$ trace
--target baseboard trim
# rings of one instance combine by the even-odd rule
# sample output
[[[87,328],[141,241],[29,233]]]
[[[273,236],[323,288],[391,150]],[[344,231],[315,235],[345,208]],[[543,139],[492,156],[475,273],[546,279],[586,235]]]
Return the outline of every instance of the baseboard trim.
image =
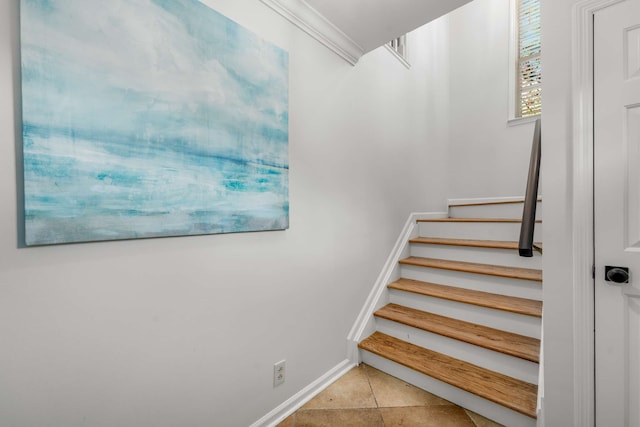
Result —
[[[367,331],[367,327],[373,319],[373,314],[385,292],[394,270],[396,268],[409,239],[417,226],[417,220],[421,219],[440,218],[448,217],[446,212],[432,212],[430,213],[411,213],[402,230],[374,285],[347,338],[348,352],[348,357],[351,362],[355,364],[359,364],[359,353],[357,345],[364,337]]]
[[[321,14],[309,5],[303,0],[260,0],[265,4],[322,44],[344,59],[352,65],[355,65],[364,53],[364,49],[355,42]]]
[[[274,427],[277,425],[330,385],[357,365],[346,359],[333,368],[280,405],[251,425],[250,427]]]

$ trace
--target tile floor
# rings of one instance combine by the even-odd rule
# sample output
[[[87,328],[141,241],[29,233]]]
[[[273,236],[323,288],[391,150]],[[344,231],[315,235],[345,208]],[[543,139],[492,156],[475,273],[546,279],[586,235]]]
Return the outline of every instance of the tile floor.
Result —
[[[500,427],[500,425],[479,415],[461,408],[447,401],[369,366],[363,364],[350,371],[278,425],[278,427],[442,427]]]

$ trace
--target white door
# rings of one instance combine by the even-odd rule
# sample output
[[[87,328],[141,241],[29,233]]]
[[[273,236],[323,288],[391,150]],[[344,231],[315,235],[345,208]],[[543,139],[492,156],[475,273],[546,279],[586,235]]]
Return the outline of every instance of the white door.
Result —
[[[596,12],[594,24],[594,143],[595,251],[596,273],[595,285],[596,395],[596,423],[597,427],[640,426],[640,0],[626,0]],[[621,284],[605,280],[605,266],[629,268],[629,283]],[[610,272],[612,280],[624,279],[624,272],[614,270]]]

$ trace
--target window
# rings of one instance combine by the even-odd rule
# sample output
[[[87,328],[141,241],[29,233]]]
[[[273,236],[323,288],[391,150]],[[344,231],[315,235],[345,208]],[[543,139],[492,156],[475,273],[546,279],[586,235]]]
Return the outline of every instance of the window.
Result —
[[[400,56],[404,58],[405,58],[406,48],[406,34],[405,34],[388,42],[389,47],[394,51]]]
[[[405,34],[392,40],[384,46],[396,57],[405,67],[410,68],[410,65],[408,61],[407,38],[407,34]]]
[[[515,75],[512,81],[515,90],[512,109],[514,118],[523,118],[540,115],[542,107],[541,99],[542,91],[541,55],[541,25],[540,0],[513,0],[514,14],[512,21],[512,51],[513,64]]]

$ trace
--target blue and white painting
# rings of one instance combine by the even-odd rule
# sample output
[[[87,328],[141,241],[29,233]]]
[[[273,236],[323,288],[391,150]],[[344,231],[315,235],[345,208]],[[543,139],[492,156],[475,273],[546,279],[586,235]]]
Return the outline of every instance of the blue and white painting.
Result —
[[[25,244],[34,245],[154,237],[286,229],[289,222],[288,187],[288,54],[196,0],[21,0],[21,32],[25,227]]]

